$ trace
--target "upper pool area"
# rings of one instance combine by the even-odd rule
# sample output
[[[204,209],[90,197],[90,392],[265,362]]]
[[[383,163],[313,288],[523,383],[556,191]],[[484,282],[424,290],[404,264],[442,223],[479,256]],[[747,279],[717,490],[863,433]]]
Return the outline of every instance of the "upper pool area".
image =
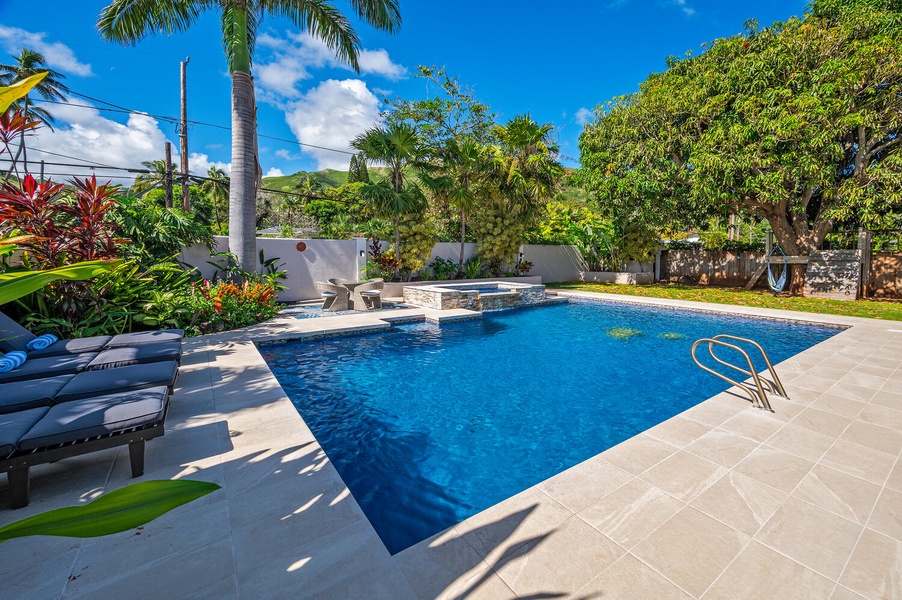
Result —
[[[397,552],[661,422],[726,389],[727,385],[694,366],[688,351],[694,340],[726,332],[762,342],[775,364],[838,333],[840,329],[787,321],[746,318],[619,303],[577,301],[569,304],[486,314],[482,319],[441,325],[421,323],[398,325],[385,332],[259,346],[262,355],[350,489],[390,552]]]

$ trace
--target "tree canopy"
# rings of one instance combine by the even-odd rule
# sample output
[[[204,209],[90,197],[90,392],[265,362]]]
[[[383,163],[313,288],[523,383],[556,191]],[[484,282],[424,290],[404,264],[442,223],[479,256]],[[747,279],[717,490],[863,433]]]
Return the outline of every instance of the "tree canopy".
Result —
[[[595,193],[605,210],[620,217],[640,218],[655,225],[694,224],[711,215],[740,211],[766,218],[786,254],[805,254],[817,248],[837,220],[877,228],[892,223],[902,199],[902,4],[898,0],[815,1],[805,16],[761,28],[751,20],[744,34],[712,41],[699,56],[668,60],[668,70],[650,75],[635,94],[618,98],[597,108],[595,118],[580,136],[582,184]]]

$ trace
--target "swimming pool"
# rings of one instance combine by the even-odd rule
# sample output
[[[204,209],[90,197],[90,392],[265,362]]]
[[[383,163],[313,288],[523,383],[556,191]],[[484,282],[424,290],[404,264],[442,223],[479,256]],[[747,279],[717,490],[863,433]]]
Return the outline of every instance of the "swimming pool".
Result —
[[[491,313],[478,320],[436,325],[421,323],[399,325],[385,332],[259,346],[262,354],[391,553],[395,553],[679,413],[728,387],[694,366],[688,349],[695,339],[727,332],[761,341],[775,364],[837,333],[839,329],[782,321],[763,320],[625,304],[579,301],[571,304]]]

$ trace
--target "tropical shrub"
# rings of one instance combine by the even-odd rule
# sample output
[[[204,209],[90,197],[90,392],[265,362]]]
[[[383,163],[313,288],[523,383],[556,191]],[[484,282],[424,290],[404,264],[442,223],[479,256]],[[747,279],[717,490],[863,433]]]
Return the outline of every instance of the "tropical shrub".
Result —
[[[432,223],[415,215],[406,215],[400,219],[399,229],[401,238],[400,259],[401,272],[408,278],[413,274],[418,272],[425,266],[432,249],[435,244],[436,234],[436,228]]]
[[[192,283],[192,291],[187,303],[193,315],[187,329],[191,335],[218,332],[248,326],[273,317],[278,311],[276,289],[272,284],[249,281],[237,283],[227,281],[211,282],[205,279],[202,283]]]
[[[491,203],[478,206],[473,213],[473,217],[470,223],[470,228],[477,240],[476,254],[496,269],[499,275],[503,264],[512,262],[525,236],[526,225],[522,220],[513,216],[498,205]]]
[[[161,261],[169,261],[178,256],[182,248],[201,243],[212,249],[213,238],[211,227],[194,214],[187,215],[179,208],[165,208],[149,195],[145,198],[123,197],[114,212],[114,217],[119,225],[121,234],[130,241],[120,249],[122,256],[136,262],[146,269]]]

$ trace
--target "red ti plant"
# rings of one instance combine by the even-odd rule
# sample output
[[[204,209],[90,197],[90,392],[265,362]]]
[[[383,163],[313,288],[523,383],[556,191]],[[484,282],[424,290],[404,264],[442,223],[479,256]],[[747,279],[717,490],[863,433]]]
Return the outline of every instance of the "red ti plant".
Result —
[[[30,174],[25,176],[20,185],[5,181],[0,188],[0,221],[6,235],[16,232],[26,235],[37,236],[38,240],[23,246],[27,248],[43,268],[51,268],[62,265],[64,253],[64,226],[60,218],[62,184],[54,184],[49,181],[38,183]]]
[[[69,234],[71,241],[68,249],[70,260],[88,261],[92,260],[114,258],[117,252],[114,226],[109,221],[110,212],[117,206],[118,186],[112,186],[108,183],[99,185],[93,174],[90,179],[71,179],[70,183],[75,186],[74,201],[60,209],[72,218]]]
[[[14,170],[18,176],[18,169],[15,167],[18,159],[18,152],[14,157],[10,144],[15,140],[22,139],[26,132],[37,127],[41,123],[38,121],[29,121],[25,113],[20,110],[14,110],[10,109],[0,115],[0,155],[2,155],[4,151],[10,154],[10,169],[3,181],[8,181],[9,175]],[[18,151],[21,153],[21,146]]]
[[[41,268],[50,268],[81,261],[114,258],[116,254],[116,224],[109,218],[111,210],[115,207],[118,188],[106,184],[98,185],[94,176],[80,180],[75,178],[68,181],[76,189],[72,199],[67,198],[63,185],[49,182],[38,183],[29,173],[22,181],[21,186],[6,181],[0,188],[0,229],[8,234],[15,232],[39,237],[36,241],[23,245],[38,262]]]

